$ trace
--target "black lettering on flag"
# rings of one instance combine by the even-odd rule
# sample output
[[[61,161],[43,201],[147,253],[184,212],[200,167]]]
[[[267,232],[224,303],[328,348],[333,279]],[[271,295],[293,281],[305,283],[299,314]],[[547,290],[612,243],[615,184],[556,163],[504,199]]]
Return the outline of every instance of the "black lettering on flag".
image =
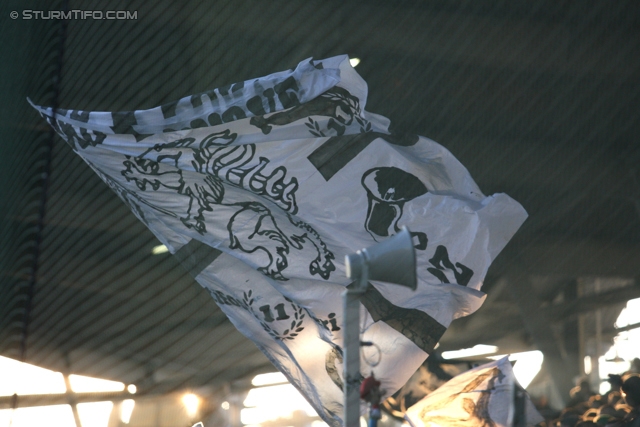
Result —
[[[217,113],[211,113],[208,117],[207,119],[210,126],[215,126],[223,123],[221,116]]]
[[[424,351],[430,354],[433,352],[435,346],[446,331],[446,327],[442,325],[428,314],[422,311],[415,309],[409,309],[396,306],[386,299],[376,288],[370,284],[367,290],[360,300],[372,317],[374,321],[382,321],[397,331],[401,333]],[[349,287],[356,286],[354,281]]]
[[[275,93],[277,94],[279,100],[284,109],[291,108],[300,104],[300,102],[297,96],[298,94],[299,88],[296,81],[294,77],[291,76],[279,83],[274,86]]]
[[[279,303],[274,307],[278,315],[279,316],[275,319],[278,320],[285,320],[290,318],[290,316],[286,314],[285,308],[284,307],[284,303]]]
[[[80,121],[88,124],[90,112],[88,111],[72,110],[70,114],[70,118],[74,120]]]
[[[238,106],[233,106],[223,112],[222,116],[222,120],[226,123],[246,118],[246,114],[244,110]]]
[[[272,112],[276,111],[275,96],[275,92],[273,88],[267,88],[263,93],[263,94],[267,99],[269,107],[269,112]]]
[[[113,126],[111,128],[115,134],[130,134],[134,136],[137,142],[138,142],[152,135],[138,133],[132,126],[137,125],[137,120],[133,111],[129,112],[113,112],[112,115]]]
[[[273,322],[274,320],[270,305],[265,305],[258,308],[263,313],[265,322]]]
[[[218,92],[223,96],[228,96],[231,86],[232,85],[228,84],[218,88]]]
[[[196,120],[192,120],[189,125],[191,127],[189,128],[195,129],[199,128],[206,127],[208,126],[207,122],[206,122],[202,119],[194,119]]]
[[[259,310],[263,313],[265,322],[272,322],[275,320],[286,320],[290,318],[290,317],[286,312],[284,303],[280,303],[276,305],[275,304],[274,308],[276,312],[277,316],[276,318],[273,317],[273,313],[269,304],[259,307]]]
[[[188,243],[179,249],[175,254],[175,256],[178,260],[194,278],[216,259],[222,252],[203,243],[196,239],[191,239]]]
[[[337,325],[337,321],[335,317],[335,313],[329,313],[328,318],[328,320],[321,320],[322,324],[328,329],[332,331],[339,331],[341,328]],[[328,327],[331,326],[331,328]]]
[[[328,181],[343,168],[361,152],[372,142],[376,139],[380,138],[393,145],[406,146],[413,146],[418,140],[418,136],[413,136],[393,134],[386,134],[378,132],[365,132],[363,133],[331,137],[323,144],[307,157],[308,159],[327,181]]]
[[[257,95],[248,100],[246,104],[248,110],[255,116],[264,115],[267,113],[264,108],[263,103],[262,97],[261,97]]]
[[[454,264],[450,261],[448,252],[445,246],[439,245],[436,249],[434,256],[429,261],[433,266],[426,269],[444,283],[450,283],[447,277],[444,273],[445,270],[452,270],[457,283],[458,285],[467,286],[474,273],[470,268],[458,262]]]

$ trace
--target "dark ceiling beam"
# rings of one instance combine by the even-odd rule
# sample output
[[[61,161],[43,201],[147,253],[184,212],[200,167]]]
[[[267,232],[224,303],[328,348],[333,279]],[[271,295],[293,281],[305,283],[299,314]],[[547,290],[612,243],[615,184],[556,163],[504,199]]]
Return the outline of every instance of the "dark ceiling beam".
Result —
[[[150,368],[161,377],[168,377],[178,374],[196,376],[205,371],[219,375],[223,374],[224,370],[234,370],[241,358],[256,356],[265,360],[264,355],[220,313],[226,323],[210,327],[211,333],[193,345],[193,333],[181,328],[177,331],[170,330],[164,324],[160,324],[151,331],[141,332],[133,328],[120,333],[130,338],[122,344],[111,344],[120,332],[107,330],[97,332],[91,339],[83,339],[73,343],[54,341],[43,347],[38,336],[32,337],[31,351],[34,355],[41,356],[26,361],[38,366],[60,372],[64,367],[63,354],[57,349],[68,348],[73,360],[73,373],[98,377],[105,377],[123,382],[139,384],[140,378],[145,377],[145,370]],[[203,358],[199,355],[208,355],[217,361],[217,365],[213,366],[209,357]],[[249,365],[244,363],[243,369]]]
[[[566,321],[576,317],[577,315],[594,311],[598,309],[626,302],[632,299],[640,298],[640,285],[637,280],[633,285],[617,288],[609,291],[581,297],[558,304],[549,305],[542,309],[549,318],[554,321]]]
[[[640,323],[635,323],[623,327],[617,328],[618,327],[604,329],[603,332],[604,335],[613,335],[618,334],[618,333],[627,331],[640,328]]]
[[[525,273],[531,276],[539,276],[566,277],[570,278],[594,276],[603,277],[640,277],[640,264],[636,261],[640,259],[640,246],[636,244],[616,242],[604,242],[591,239],[555,239],[551,236],[532,239],[530,235],[526,237],[517,233],[507,247],[503,254],[497,257],[489,271],[493,276],[500,276],[512,273]]]
[[[513,299],[520,310],[522,322],[538,348],[544,355],[544,364],[551,375],[551,380],[559,392],[561,399],[565,402],[573,385],[574,363],[562,356],[561,346],[553,330],[551,320],[541,308],[541,303],[531,288],[531,282],[527,277],[521,276],[509,277],[509,290]]]
[[[492,344],[519,331],[523,320],[514,310],[518,308],[514,302],[487,302],[483,305],[481,317],[476,321],[472,315],[459,321],[454,321],[441,341],[442,350],[452,350],[479,343]],[[637,281],[636,284],[601,293],[596,295],[590,295],[561,303],[544,306],[540,306],[539,310],[552,322],[562,322],[573,319],[580,314],[589,313],[599,309],[626,302],[631,299],[640,298],[640,286]],[[632,325],[627,328],[610,328],[602,332],[606,336],[614,336],[621,331],[636,328]],[[529,345],[522,340],[522,346],[525,347]],[[530,296],[533,290],[528,290]]]
[[[13,396],[0,396],[0,409],[19,408],[39,406],[60,405],[69,404],[70,398],[76,403],[94,402],[101,401],[121,401],[127,399],[135,399],[144,396],[148,396],[151,394],[133,394],[126,392],[97,392],[95,393],[65,393],[55,394],[33,395],[21,395],[16,398]],[[153,393],[156,395],[161,393]]]

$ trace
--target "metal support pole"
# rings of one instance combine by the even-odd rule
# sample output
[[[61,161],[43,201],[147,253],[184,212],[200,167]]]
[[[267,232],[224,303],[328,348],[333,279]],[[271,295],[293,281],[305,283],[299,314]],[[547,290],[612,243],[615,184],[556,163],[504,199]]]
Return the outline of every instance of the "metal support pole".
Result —
[[[368,291],[370,274],[372,279],[404,286],[414,290],[417,286],[415,250],[410,231],[404,226],[401,231],[393,237],[371,247],[360,250],[356,253],[345,256],[346,276],[356,281],[347,287],[343,294],[343,354],[344,406],[343,427],[360,427],[360,388],[363,378],[360,372],[360,298]]]
[[[65,372],[64,377],[68,402],[72,410],[74,421],[76,427],[82,427],[82,425],[77,408],[77,402],[75,401],[73,391],[70,383],[69,374]]]
[[[527,427],[526,412],[526,394],[525,390],[521,388],[516,384],[514,384],[514,398],[513,402],[514,410],[513,427]]]
[[[600,374],[600,357],[604,355],[603,347],[602,328],[602,312],[599,307],[595,312],[595,327],[596,349],[596,355],[592,362],[593,370],[595,371],[595,375],[590,378],[596,378],[596,381],[590,381],[590,387],[595,386],[597,391],[599,390],[600,382],[601,381]],[[600,293],[601,287],[601,279],[596,277],[595,282],[595,291],[596,295]]]
[[[344,334],[344,341],[343,345],[344,357],[343,373],[344,383],[344,419],[343,427],[359,427],[360,409],[360,396],[359,392],[360,380],[360,304],[359,300],[361,295],[366,291],[368,284],[368,267],[366,262],[363,262],[362,273],[357,283],[357,287],[349,288],[343,292],[343,308],[344,318],[343,322]]]
[[[521,313],[523,323],[527,331],[531,336],[539,350],[543,352],[545,366],[551,376],[552,381],[564,403],[568,397],[573,384],[571,364],[563,358],[553,332],[552,323],[548,318],[545,311],[541,310],[541,303],[538,298],[531,290],[531,278],[523,274],[504,279],[509,280],[509,290]]]

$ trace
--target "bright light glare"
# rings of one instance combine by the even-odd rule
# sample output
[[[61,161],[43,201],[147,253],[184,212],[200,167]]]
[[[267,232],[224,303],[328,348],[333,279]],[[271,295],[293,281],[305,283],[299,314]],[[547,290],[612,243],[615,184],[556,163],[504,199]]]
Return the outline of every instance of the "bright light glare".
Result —
[[[351,58],[350,61],[350,65],[355,68],[360,62],[360,59],[358,58]]]
[[[77,393],[88,392],[116,392],[124,390],[125,386],[122,382],[108,380],[79,375],[69,374],[69,380],[72,390]]]
[[[152,252],[154,255],[166,253],[168,252],[168,248],[164,245],[160,245],[153,247]]]
[[[617,356],[629,362],[638,356],[638,348],[640,348],[640,328],[636,328],[630,330],[621,332],[614,339],[614,345],[605,356],[608,359],[613,359]],[[628,301],[626,307],[621,312],[615,324],[619,328],[633,324],[640,323],[640,298],[636,298]],[[601,378],[608,378],[606,374]]]
[[[604,379],[608,377],[608,374],[622,374],[627,371],[630,367],[631,363],[623,358],[620,357],[616,350],[616,345],[613,345],[605,355],[598,358],[599,363],[598,365],[600,378]]]
[[[224,410],[228,410],[230,409],[230,405],[228,401],[224,401],[223,403],[222,401],[221,408]]]
[[[22,395],[33,394],[46,394],[65,393],[66,389],[63,374],[12,359],[0,356],[0,396],[10,396],[14,394]]]
[[[135,394],[137,391],[137,387],[133,384],[129,384],[127,387],[127,391],[131,394]]]
[[[75,425],[73,414],[71,407],[66,405],[56,405],[36,407],[20,408],[15,410],[9,409],[0,410],[0,426],[23,427],[43,426],[52,427],[70,427]]]
[[[278,384],[288,383],[288,381],[282,373],[278,372],[268,373],[256,375],[252,380],[252,385],[257,386],[273,385]]]
[[[541,369],[544,358],[543,353],[537,350],[531,351],[509,354],[509,360],[516,362],[513,367],[513,372],[519,384],[524,388],[528,386]],[[502,359],[505,355],[496,355],[488,357],[489,359],[496,360]]]
[[[584,357],[584,371],[586,375],[589,375],[591,373],[592,369],[591,357],[587,355],[587,356]]]
[[[628,301],[626,306],[621,312],[615,323],[615,327],[619,328],[633,324],[640,323],[640,298],[636,298]]]
[[[472,348],[468,348],[459,350],[451,351],[446,351],[442,353],[442,357],[446,359],[453,359],[469,357],[484,355],[493,354],[498,351],[498,347],[490,345],[477,344]]]
[[[516,358],[511,360],[517,360],[512,369],[517,380],[523,388],[526,388],[540,371],[544,357],[542,351],[532,351],[515,354]]]
[[[316,412],[295,388],[290,384],[277,385],[251,389],[248,394],[244,402],[245,408],[241,410],[241,420],[243,424],[260,424],[282,418],[291,418],[294,411],[304,411],[310,417],[318,416]]]
[[[629,369],[633,358],[638,357],[638,348],[640,348],[640,327],[626,331],[620,332],[614,339],[614,343],[603,356],[599,357],[598,361],[599,375],[601,379],[606,379],[609,374],[621,374]],[[638,323],[640,323],[640,298],[636,298],[628,301],[625,308],[622,310],[615,323],[616,328],[620,328]],[[600,387],[602,391],[609,384],[606,382],[602,382]]]
[[[182,397],[182,401],[185,406],[188,416],[192,417],[196,415],[197,413],[200,401],[199,397],[194,394],[190,393],[186,394]]]
[[[121,422],[125,424],[129,424],[135,405],[135,401],[132,399],[125,399],[120,404],[120,418]]]
[[[99,402],[81,403],[77,404],[77,408],[82,427],[108,427],[109,419],[113,406],[113,402],[109,401],[105,402]]]
[[[67,392],[63,374],[0,356],[0,396],[9,396],[15,393],[19,395],[46,394],[61,394]],[[73,414],[69,405],[51,405],[52,406],[18,408],[14,411],[10,409],[0,410],[0,426],[9,425],[13,427],[28,427],[42,425],[57,427],[70,427],[75,425]],[[78,413],[81,419],[83,427],[106,427],[113,407],[113,402],[95,402],[78,404]],[[115,392],[124,390],[124,383],[78,375],[69,375],[69,380],[72,391],[80,393],[85,392]]]
[[[311,422],[311,427],[330,427],[323,421],[319,420],[315,420]]]

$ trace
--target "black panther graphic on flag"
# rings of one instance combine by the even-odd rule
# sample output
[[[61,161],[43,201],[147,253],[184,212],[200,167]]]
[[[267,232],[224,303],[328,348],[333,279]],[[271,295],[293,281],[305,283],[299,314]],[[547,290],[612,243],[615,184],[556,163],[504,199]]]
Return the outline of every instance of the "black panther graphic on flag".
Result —
[[[124,112],[101,112],[33,107],[111,188],[210,294],[236,327],[253,342],[297,388],[330,426],[342,425],[342,292],[350,284],[345,275],[344,255],[392,237],[403,225],[411,230],[417,252],[418,286],[416,293],[375,281],[362,299],[362,340],[375,343],[382,356],[374,372],[388,396],[400,388],[433,350],[453,319],[473,313],[483,302],[482,282],[489,266],[527,216],[522,206],[504,194],[484,196],[464,167],[445,148],[427,138],[390,132],[388,119],[366,111],[367,85],[350,65],[347,55],[321,60],[306,59],[294,69],[222,87],[150,109]],[[368,376],[372,369],[362,360],[362,374]]]

